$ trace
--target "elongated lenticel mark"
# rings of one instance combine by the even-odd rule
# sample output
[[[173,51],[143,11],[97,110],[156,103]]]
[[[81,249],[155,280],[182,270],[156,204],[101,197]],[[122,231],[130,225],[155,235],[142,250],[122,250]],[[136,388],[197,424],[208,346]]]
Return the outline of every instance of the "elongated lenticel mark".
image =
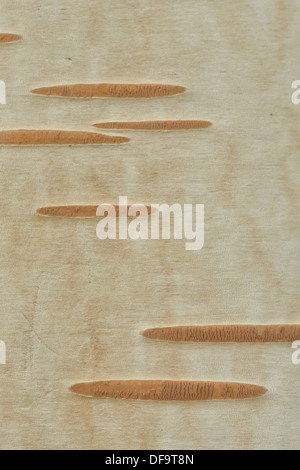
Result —
[[[149,121],[127,122],[110,122],[98,123],[93,126],[101,129],[136,130],[156,130],[160,131],[183,130],[202,129],[210,127],[212,123],[208,121],[192,120],[179,120],[175,121]]]
[[[0,43],[7,43],[17,41],[21,39],[21,36],[16,34],[4,33],[0,33]]]
[[[222,343],[229,342],[246,343],[291,342],[300,339],[300,325],[210,325],[208,326],[183,326],[159,328],[148,329],[143,332],[143,336],[156,340],[187,342],[218,342]]]
[[[89,145],[112,144],[119,144],[127,142],[131,139],[125,138],[127,137],[105,135],[97,133],[74,131],[48,130],[9,130],[5,131],[0,131],[0,146],[29,146],[52,145]]]
[[[46,207],[38,209],[37,212],[40,215],[51,217],[79,218],[88,218],[101,217],[97,215],[97,210],[99,206],[93,205],[82,206],[78,205],[79,206],[68,206]],[[120,210],[120,206],[115,205],[114,207],[115,209],[116,217],[119,217]],[[148,206],[147,209],[149,216],[151,213],[151,207]],[[127,206],[127,216],[130,217],[128,214],[129,208],[132,206]],[[138,211],[138,206],[136,206],[136,210]],[[106,217],[105,213],[102,217]],[[140,209],[144,208],[144,206]]]
[[[81,84],[63,85],[44,87],[32,90],[32,93],[42,95],[75,98],[151,98],[169,96],[179,94],[184,92],[186,88],[180,86],[159,84],[109,84],[104,83],[100,84]]]
[[[85,383],[78,383],[69,388],[74,393],[88,397],[107,398],[114,398],[136,400],[182,401],[203,400],[216,400],[239,399],[256,398],[263,395],[267,392],[266,388],[256,385],[240,383],[222,382],[177,381],[167,380],[126,380],[124,381],[116,380]]]

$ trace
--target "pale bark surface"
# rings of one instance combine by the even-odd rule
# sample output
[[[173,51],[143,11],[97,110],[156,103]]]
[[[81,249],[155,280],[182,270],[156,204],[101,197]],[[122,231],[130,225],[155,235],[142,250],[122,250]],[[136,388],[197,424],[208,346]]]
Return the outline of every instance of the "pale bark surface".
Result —
[[[1,211],[0,260],[1,290],[0,338],[7,346],[7,365],[0,365],[0,413],[2,426],[0,448],[105,449],[299,449],[300,397],[300,366],[293,365],[291,344],[181,344],[151,341],[140,335],[145,329],[178,325],[299,323],[299,135],[300,107],[291,104],[292,82],[299,79],[300,3],[296,0],[251,1],[171,0],[91,0],[79,3],[72,0],[1,0],[0,32],[20,34],[23,40],[1,45],[0,79],[6,82],[7,104],[1,106],[1,130],[35,129],[97,132],[92,124],[107,122],[202,120],[214,123],[209,129],[168,132],[121,131],[131,141],[123,145],[78,146],[0,147],[1,187]],[[37,208],[118,203],[118,197],[127,195],[129,204],[205,204],[205,245],[201,251],[185,251],[185,240],[101,241],[96,236],[97,219],[77,220],[37,216]],[[68,387],[80,382],[129,379],[229,381],[263,385],[269,392],[257,400],[168,402],[88,399],[71,393]],[[73,99],[32,94],[30,90],[57,85],[98,83],[165,84],[186,87],[185,93],[155,99]]]

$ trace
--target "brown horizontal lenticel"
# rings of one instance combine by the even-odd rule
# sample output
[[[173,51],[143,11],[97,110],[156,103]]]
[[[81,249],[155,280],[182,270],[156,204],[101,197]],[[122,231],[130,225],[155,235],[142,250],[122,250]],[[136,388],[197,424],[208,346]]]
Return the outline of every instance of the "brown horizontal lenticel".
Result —
[[[148,329],[143,332],[143,336],[152,339],[157,340],[185,342],[247,342],[252,343],[283,342],[291,342],[300,339],[300,325],[210,325],[208,326],[181,326],[158,328]]]
[[[73,131],[51,130],[8,130],[4,131],[0,131],[0,146],[30,146],[53,145],[89,145],[112,144],[119,144],[127,142],[131,139],[125,138],[127,137],[105,135],[94,132]]]
[[[181,86],[161,84],[110,84],[103,83],[99,84],[75,84],[44,87],[32,90],[32,93],[42,95],[75,98],[151,98],[169,96],[183,93],[186,89]]]
[[[36,212],[40,215],[51,217],[81,218],[90,218],[97,217],[97,210],[99,206],[93,205],[79,205],[75,206],[56,206],[39,208]],[[116,205],[114,206],[116,217],[119,217],[120,211],[120,207],[126,207],[126,206],[120,206]],[[149,215],[151,214],[151,207],[147,206],[147,210]],[[127,214],[128,216],[128,211],[131,206],[127,206]],[[105,214],[102,216],[105,217]],[[138,211],[138,205],[137,208]]]
[[[167,121],[148,121],[126,122],[110,122],[98,123],[93,126],[100,129],[135,130],[156,130],[160,131],[183,130],[202,129],[210,127],[212,123],[208,121],[192,120],[180,120],[174,121],[175,120]]]
[[[221,382],[178,381],[166,380],[111,380],[86,383],[78,383],[69,388],[74,393],[88,397],[105,398],[115,398],[132,400],[190,401],[195,400],[216,400],[237,399],[256,398],[263,395],[267,392],[266,388],[256,385],[239,383]]]
[[[17,41],[21,39],[21,36],[16,34],[6,33],[0,33],[0,43],[7,43]]]

